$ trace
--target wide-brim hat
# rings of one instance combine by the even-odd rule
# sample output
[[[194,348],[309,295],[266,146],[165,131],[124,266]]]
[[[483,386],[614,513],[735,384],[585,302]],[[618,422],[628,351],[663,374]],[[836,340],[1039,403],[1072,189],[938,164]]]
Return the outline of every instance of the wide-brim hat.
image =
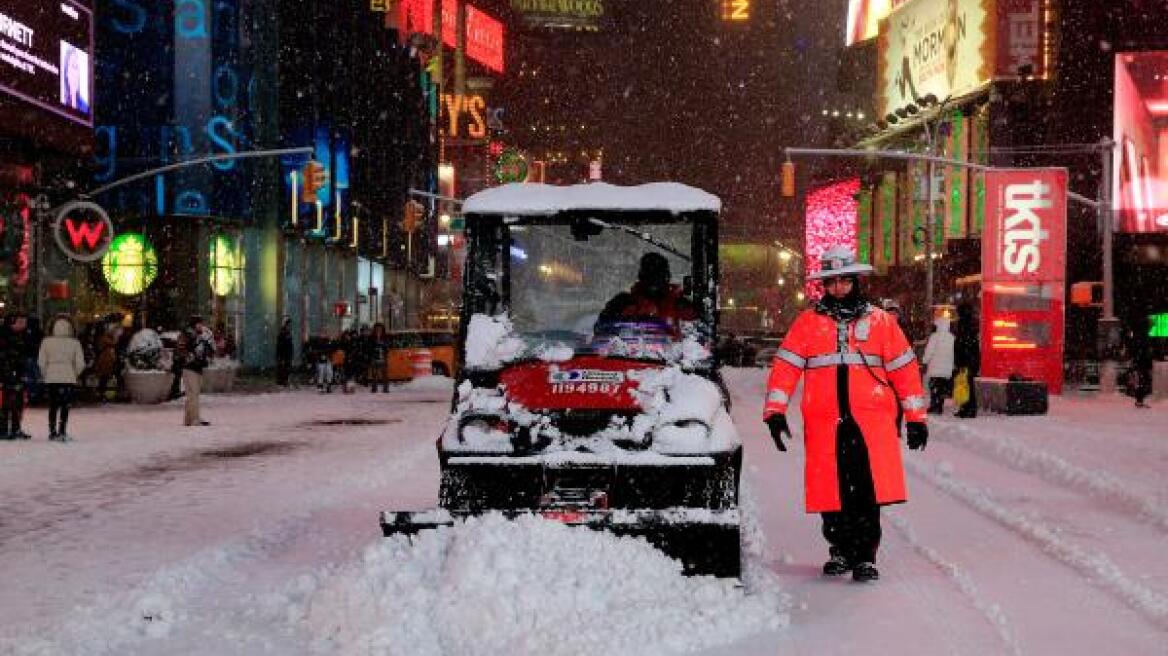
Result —
[[[867,275],[873,273],[874,270],[872,266],[867,264],[852,262],[846,264],[842,264],[837,268],[828,266],[829,260],[824,262],[821,269],[807,276],[809,280],[821,279],[838,277],[850,275]]]

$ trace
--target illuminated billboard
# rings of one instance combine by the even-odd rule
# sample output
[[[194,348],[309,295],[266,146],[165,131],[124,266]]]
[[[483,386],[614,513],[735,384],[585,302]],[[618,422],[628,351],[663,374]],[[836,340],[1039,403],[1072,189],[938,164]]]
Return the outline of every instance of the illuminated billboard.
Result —
[[[1114,111],[1114,137],[1115,143],[1112,192],[1115,228],[1124,232],[1168,232],[1168,51],[1117,54],[1115,62]]]
[[[0,0],[0,92],[88,127],[93,125],[93,43],[94,15],[87,2],[72,0]]]
[[[805,253],[803,261],[806,266],[806,275],[819,271],[821,254],[832,246],[843,245],[855,250],[857,243],[858,204],[856,197],[860,190],[860,182],[857,177],[823,186],[808,193],[805,208]],[[807,292],[813,298],[822,294],[820,285],[808,283]]]
[[[586,31],[596,31],[600,29],[599,23],[605,14],[603,0],[511,0],[511,9],[522,18],[523,24],[529,28],[552,29],[568,29]]]
[[[466,55],[470,58],[498,73],[504,73],[504,28],[502,23],[472,6],[466,5]]]
[[[892,10],[907,2],[907,0],[849,0],[846,33],[846,45],[850,45],[876,37],[878,33],[879,22],[890,14]]]
[[[466,55],[471,59],[496,72],[502,73],[504,69],[504,27],[500,21],[468,4],[466,8]],[[433,33],[433,3],[429,0],[402,0],[398,9],[403,32],[429,34]],[[455,0],[441,0],[442,43],[447,47],[456,48],[458,39],[457,22],[459,3]]]
[[[996,72],[992,36],[997,17],[993,0],[911,0],[892,12],[879,35],[877,95],[880,115],[884,115],[932,93],[938,99],[961,96],[988,83]]]

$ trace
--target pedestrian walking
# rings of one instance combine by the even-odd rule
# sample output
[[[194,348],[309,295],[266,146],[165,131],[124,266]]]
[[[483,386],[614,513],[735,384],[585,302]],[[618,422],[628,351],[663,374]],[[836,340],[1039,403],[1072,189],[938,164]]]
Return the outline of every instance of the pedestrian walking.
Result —
[[[959,405],[955,416],[961,418],[974,418],[977,414],[977,405],[975,380],[980,370],[980,337],[972,305],[963,302],[957,309],[958,319],[954,350],[954,366],[956,371],[954,385],[954,401]],[[956,390],[963,387],[965,392],[959,395]],[[964,395],[964,399],[958,398]]]
[[[276,340],[276,372],[277,384],[281,386],[288,386],[290,373],[294,355],[294,344],[291,329],[291,318],[284,318]]]
[[[200,395],[203,372],[209,364],[213,351],[212,338],[201,316],[193,314],[188,321],[188,326],[182,337],[184,344],[182,356],[182,380],[185,391],[184,418],[184,425],[189,426],[199,425],[206,426],[211,422],[202,419],[200,412]]]
[[[930,335],[922,357],[922,363],[927,367],[926,372],[927,385],[930,395],[930,402],[928,410],[929,414],[942,414],[944,405],[944,400],[951,392],[954,363],[954,353],[955,337],[950,330],[950,320],[946,317],[939,317],[934,321],[935,331]]]
[[[115,380],[115,397],[117,392],[116,383],[118,372],[118,346],[123,330],[119,322],[110,320],[105,323],[97,338],[96,356],[93,367],[93,374],[98,380],[97,394],[102,403],[110,400],[107,389],[111,377]]]
[[[50,335],[44,338],[40,345],[37,360],[47,392],[49,404],[48,418],[50,431],[49,440],[65,442],[70,440],[67,430],[70,408],[76,387],[85,368],[84,352],[80,341],[74,336],[72,324],[66,316],[62,315],[54,319],[50,329]]]
[[[0,333],[0,388],[2,388],[2,404],[0,404],[0,438],[9,439],[30,439],[30,435],[22,430],[22,421],[28,372],[27,355],[31,349],[28,342],[27,325],[27,315],[18,311],[9,315]]]
[[[763,418],[779,451],[787,451],[783,438],[791,435],[785,413],[800,376],[805,380],[801,406],[806,457],[805,476],[805,502],[807,513],[821,513],[823,534],[829,544],[829,560],[822,566],[824,575],[837,576],[852,572],[853,581],[867,582],[880,578],[875,563],[881,537],[880,506],[904,502],[907,496],[896,423],[898,405],[903,408],[907,422],[907,438],[909,449],[923,449],[927,443],[926,404],[914,352],[892,315],[871,305],[862,293],[859,276],[872,272],[872,266],[856,262],[853,251],[840,245],[823,252],[820,269],[808,278],[822,280],[826,293],[815,306],[799,315],[776,353],[768,381]]]

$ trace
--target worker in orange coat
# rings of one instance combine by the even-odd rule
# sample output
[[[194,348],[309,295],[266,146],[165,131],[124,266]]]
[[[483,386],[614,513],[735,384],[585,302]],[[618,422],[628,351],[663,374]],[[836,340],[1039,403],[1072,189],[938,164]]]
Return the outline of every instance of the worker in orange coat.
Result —
[[[913,350],[892,315],[871,305],[860,291],[859,276],[872,272],[871,266],[857,262],[850,248],[837,245],[822,254],[821,269],[808,277],[823,280],[826,295],[813,307],[798,316],[774,358],[763,415],[778,450],[787,451],[781,437],[791,435],[785,415],[799,377],[805,376],[801,406],[806,454],[805,487],[807,512],[821,513],[830,557],[823,567],[824,575],[839,576],[851,571],[855,581],[872,581],[880,577],[874,561],[881,537],[880,506],[906,501],[905,482],[896,422],[898,403],[907,421],[908,448],[923,449],[929,436],[925,422],[927,404]]]

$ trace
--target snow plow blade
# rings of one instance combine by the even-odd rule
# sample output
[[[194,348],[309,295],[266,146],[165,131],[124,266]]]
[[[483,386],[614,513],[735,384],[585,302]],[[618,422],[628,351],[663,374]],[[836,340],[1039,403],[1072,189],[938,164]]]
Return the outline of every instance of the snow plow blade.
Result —
[[[439,509],[417,512],[384,512],[381,521],[384,535],[412,535],[422,530],[452,525],[455,520],[495,511],[511,518],[529,514],[570,525],[608,531],[621,536],[642,537],[665,554],[681,562],[685,575],[741,576],[740,521],[737,496],[742,456],[740,447],[726,452],[663,459],[653,463],[588,461],[570,462],[501,456],[443,457]]]
[[[577,511],[560,509],[499,511],[506,517],[537,516],[569,525],[608,531],[616,535],[643,538],[668,556],[681,562],[684,575],[710,575],[720,577],[740,577],[740,523],[737,509],[718,511],[690,508],[660,510]],[[386,511],[381,514],[381,524],[384,536],[404,535],[411,537],[424,530],[453,526],[456,518],[444,509],[421,511]]]

